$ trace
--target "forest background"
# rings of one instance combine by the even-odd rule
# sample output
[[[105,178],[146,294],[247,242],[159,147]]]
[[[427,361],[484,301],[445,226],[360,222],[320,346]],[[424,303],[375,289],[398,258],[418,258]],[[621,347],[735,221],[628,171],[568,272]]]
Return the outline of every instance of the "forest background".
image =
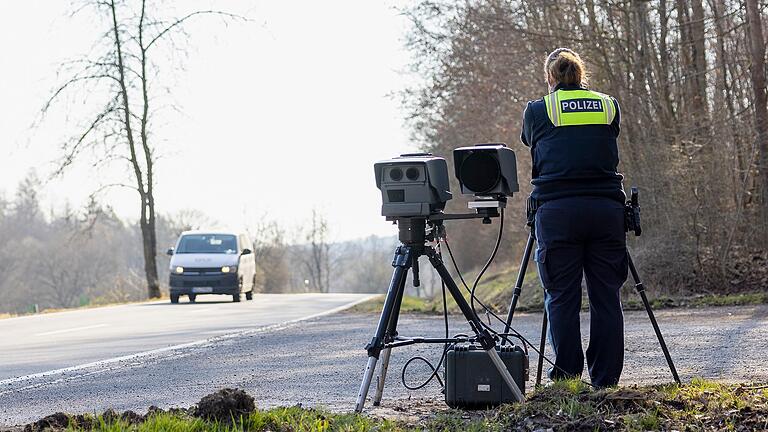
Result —
[[[529,191],[530,158],[519,140],[522,110],[527,102],[546,94],[542,61],[551,50],[564,45],[578,51],[590,67],[589,87],[617,97],[622,110],[621,166],[626,186],[640,187],[645,235],[629,241],[631,250],[649,286],[673,296],[694,293],[724,294],[763,290],[768,284],[768,103],[766,95],[765,4],[756,1],[702,0],[610,1],[477,0],[465,2],[419,1],[401,10],[412,22],[403,42],[412,55],[411,71],[424,79],[399,92],[415,146],[449,159],[452,148],[482,142],[505,142],[517,151],[522,192],[511,201],[501,250],[492,273],[516,267],[526,236],[523,199]],[[86,208],[43,209],[37,196],[43,182],[31,171],[13,196],[0,198],[0,312],[22,313],[36,310],[145,299],[146,295],[141,233],[137,223],[117,217],[107,201],[92,200]],[[308,210],[302,226],[286,226],[266,215],[255,219],[249,228],[259,265],[259,289],[264,292],[343,291],[380,292],[387,288],[394,237],[376,237],[340,242],[334,241],[333,230],[321,212]],[[497,230],[458,222],[448,228],[461,269],[476,269],[485,262]],[[216,225],[196,210],[168,215],[159,206],[156,223],[158,276],[162,289],[167,289],[167,258],[163,253],[184,229]],[[431,297],[439,286],[429,275],[424,287],[411,293]],[[464,211],[467,200],[455,194],[448,210]]]

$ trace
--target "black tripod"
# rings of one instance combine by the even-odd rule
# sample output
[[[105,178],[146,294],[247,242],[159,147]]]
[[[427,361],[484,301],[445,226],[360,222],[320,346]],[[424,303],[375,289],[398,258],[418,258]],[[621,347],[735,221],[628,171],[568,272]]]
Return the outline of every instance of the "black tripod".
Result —
[[[390,356],[392,348],[419,343],[437,343],[441,344],[471,341],[477,342],[488,355],[517,401],[523,402],[524,396],[504,364],[496,350],[496,339],[483,325],[476,313],[467,302],[445,266],[440,256],[432,246],[426,243],[440,238],[444,232],[443,219],[465,219],[482,217],[487,223],[493,215],[487,209],[485,214],[457,215],[446,215],[442,214],[418,218],[397,218],[401,245],[396,248],[392,264],[394,270],[374,337],[366,347],[368,359],[356,404],[355,411],[362,412],[373,377],[378,359],[382,355],[382,362],[373,405],[378,405],[381,399]],[[408,270],[413,269],[414,284],[418,285],[418,260],[420,256],[426,256],[439,275],[475,334],[475,338],[405,338],[397,336],[397,326]]]
[[[527,211],[528,217],[527,224],[530,230],[515,285],[505,326],[504,333],[508,333],[511,328],[511,324],[522,289],[524,278],[536,238],[535,233],[535,221],[536,203],[529,198]],[[681,381],[647,297],[644,286],[636,269],[628,249],[627,254],[629,269],[635,283],[635,288],[640,296],[672,375],[675,382],[680,385]],[[628,230],[633,230],[638,237],[641,233],[639,215],[639,205],[637,199],[637,188],[632,188],[631,201],[627,203]],[[548,320],[546,307],[543,312],[543,317],[536,380],[536,386],[541,384]]]

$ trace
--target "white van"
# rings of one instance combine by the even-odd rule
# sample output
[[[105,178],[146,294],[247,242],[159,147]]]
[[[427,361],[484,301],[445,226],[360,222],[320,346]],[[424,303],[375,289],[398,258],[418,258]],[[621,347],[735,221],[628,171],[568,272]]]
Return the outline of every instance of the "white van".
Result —
[[[220,294],[231,295],[235,303],[240,301],[241,293],[245,292],[246,300],[252,300],[255,283],[255,259],[251,249],[251,243],[247,235],[228,232],[198,231],[185,231],[180,236],[174,248],[170,248],[167,253],[171,256],[170,265],[170,295],[171,303],[178,303],[180,296],[186,295],[192,303],[198,294]]]

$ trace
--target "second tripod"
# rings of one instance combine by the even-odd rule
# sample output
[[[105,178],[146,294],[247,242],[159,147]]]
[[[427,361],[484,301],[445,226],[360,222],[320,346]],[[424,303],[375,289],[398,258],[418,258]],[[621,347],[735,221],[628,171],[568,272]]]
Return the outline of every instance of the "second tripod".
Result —
[[[504,333],[509,333],[511,325],[518,302],[527,268],[536,238],[535,227],[536,202],[529,197],[527,211],[527,224],[530,229],[513,292],[509,310],[505,325]],[[628,250],[626,250],[629,269],[635,284],[635,288],[640,296],[671,373],[675,382],[680,385],[681,381],[646,294],[645,289],[630,254]],[[631,193],[631,198],[625,208],[626,231],[633,231],[638,237],[642,231],[640,227],[640,214],[637,189],[633,187]],[[543,312],[543,318],[537,368],[536,381],[537,386],[541,384],[548,320],[546,306]]]

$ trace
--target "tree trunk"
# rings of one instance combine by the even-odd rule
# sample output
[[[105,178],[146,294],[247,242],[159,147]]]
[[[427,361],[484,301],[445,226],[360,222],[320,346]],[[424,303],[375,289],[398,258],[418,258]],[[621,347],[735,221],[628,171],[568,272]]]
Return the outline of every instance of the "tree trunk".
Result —
[[[680,141],[679,127],[676,117],[676,112],[671,98],[670,79],[670,54],[667,43],[669,27],[669,19],[667,13],[667,0],[659,0],[658,13],[660,22],[659,51],[660,76],[659,80],[661,89],[662,106],[664,108],[660,114],[665,132],[669,134],[674,138],[672,142],[679,147]]]
[[[156,236],[154,210],[153,206],[149,205],[150,199],[146,194],[141,194],[142,205],[140,226],[141,230],[143,250],[145,275],[146,279],[149,298],[159,298],[161,295],[159,287],[159,282],[156,258],[157,243]]]
[[[760,13],[757,0],[746,0],[746,7],[747,18],[749,26],[751,66],[750,66],[752,89],[754,94],[755,128],[757,136],[757,146],[759,154],[759,166],[758,173],[761,199],[764,215],[768,215],[768,111],[766,93],[765,60],[765,46]]]
[[[154,160],[148,138],[147,127],[149,119],[149,102],[147,68],[147,47],[144,40],[146,1],[142,0],[140,21],[138,25],[141,69],[140,79],[142,87],[142,99],[143,105],[140,126],[141,143],[146,166],[146,199],[144,204],[147,215],[145,229],[142,233],[144,246],[145,270],[148,287],[148,295],[151,299],[160,297],[156,259],[157,249],[156,226],[154,192]]]
[[[692,14],[691,17],[690,36],[692,44],[691,49],[691,56],[693,69],[692,74],[692,90],[694,101],[695,112],[698,118],[698,127],[704,130],[702,135],[707,136],[708,122],[707,85],[706,34],[704,12],[701,0],[692,0],[691,5]]]
[[[146,83],[146,49],[141,40],[142,54],[142,82],[144,110],[141,120],[141,143],[147,166],[147,179],[145,185],[144,176],[139,162],[131,119],[132,117],[131,106],[128,99],[128,87],[126,83],[126,70],[123,60],[123,50],[120,36],[115,1],[109,2],[113,24],[112,30],[114,37],[117,61],[118,79],[124,116],[124,124],[130,155],[130,160],[134,173],[141,202],[141,214],[140,226],[142,238],[145,273],[149,298],[157,298],[161,296],[159,286],[156,259],[157,242],[156,238],[153,187],[151,150],[148,146],[146,138],[146,130],[148,107],[148,101]],[[142,37],[143,33],[144,1],[142,3],[142,16],[139,36]]]

